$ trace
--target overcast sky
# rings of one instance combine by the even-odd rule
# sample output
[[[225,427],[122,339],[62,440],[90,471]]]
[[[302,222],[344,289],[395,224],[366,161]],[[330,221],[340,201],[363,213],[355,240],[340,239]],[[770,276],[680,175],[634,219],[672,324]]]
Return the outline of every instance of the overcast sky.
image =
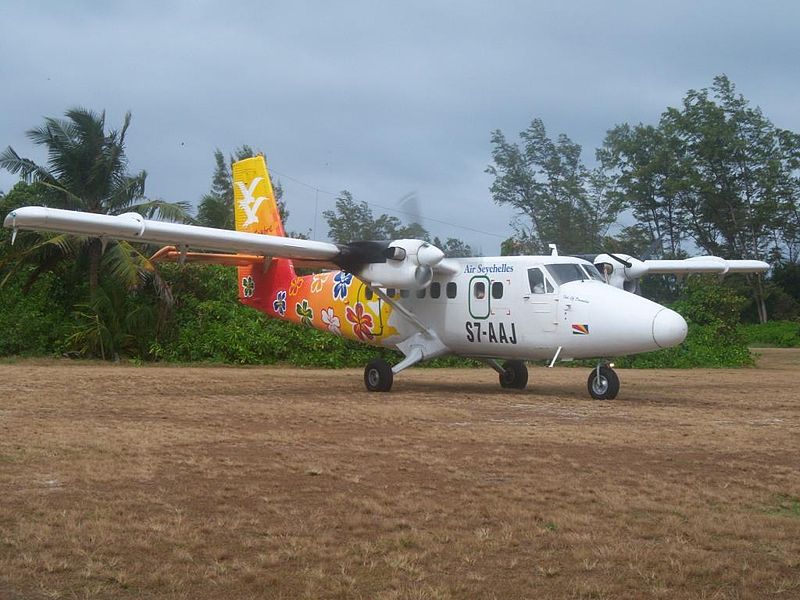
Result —
[[[436,235],[461,237],[487,254],[498,253],[500,241],[509,235],[511,210],[494,205],[489,192],[490,132],[497,127],[513,138],[535,118],[542,118],[550,134],[565,133],[583,146],[585,160],[590,163],[607,130],[619,122],[655,122],[666,107],[678,105],[688,89],[708,87],[716,74],[726,73],[742,93],[779,127],[800,131],[800,3],[793,1],[674,1],[670,2],[524,1],[280,2],[8,1],[0,0],[0,147],[11,145],[21,154],[43,162],[46,156],[26,139],[25,131],[75,105],[106,111],[108,123],[118,127],[127,109],[134,115],[127,143],[131,169],[148,171],[147,196],[196,203],[210,187],[215,147],[228,153],[243,143],[264,151],[274,175],[283,184],[290,213],[289,230],[314,230],[319,239],[328,234],[321,212],[333,206],[336,191],[349,189],[357,199],[392,208],[411,191],[418,196],[429,230]],[[9,191],[16,178],[0,172],[0,190]]]

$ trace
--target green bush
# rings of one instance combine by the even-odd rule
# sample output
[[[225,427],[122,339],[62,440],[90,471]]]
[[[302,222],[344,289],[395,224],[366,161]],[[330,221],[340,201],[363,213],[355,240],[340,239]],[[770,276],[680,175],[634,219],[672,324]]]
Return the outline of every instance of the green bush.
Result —
[[[679,346],[654,352],[615,359],[615,363],[621,367],[652,368],[729,367],[752,366],[754,362],[739,326],[739,316],[746,299],[728,288],[722,286],[710,278],[691,278],[685,299],[676,302],[671,306],[687,320],[688,332],[686,340]]]
[[[24,271],[13,275],[0,290],[0,355],[46,355],[55,353],[59,342],[66,336],[72,325],[70,311],[64,308],[63,298],[65,291],[61,280],[49,274],[42,275],[34,285],[26,292],[23,286],[30,272]]]
[[[741,326],[740,331],[745,341],[749,346],[762,347],[781,347],[785,348],[794,347],[800,347],[800,322],[794,321],[773,321],[762,324],[750,324]]]
[[[142,360],[158,360],[174,362],[214,362],[236,364],[262,364],[283,363],[304,367],[360,367],[379,355],[394,363],[401,358],[398,353],[353,342],[318,330],[273,319],[237,302],[236,269],[219,265],[161,265],[162,276],[171,286],[176,303],[167,312],[158,306],[148,288],[129,292],[114,288],[104,289],[90,302],[85,288],[70,289],[63,279],[49,274],[42,276],[26,295],[21,291],[27,274],[21,273],[0,290],[0,355],[39,355],[73,353],[113,358],[117,355]],[[713,281],[693,277],[685,299],[672,305],[689,323],[688,339],[679,347],[615,360],[620,366],[648,368],[727,367],[753,364],[745,342],[769,340],[772,345],[798,345],[798,323],[739,328],[738,317],[744,299]],[[424,364],[428,366],[473,366],[477,362],[456,357],[445,357]]]

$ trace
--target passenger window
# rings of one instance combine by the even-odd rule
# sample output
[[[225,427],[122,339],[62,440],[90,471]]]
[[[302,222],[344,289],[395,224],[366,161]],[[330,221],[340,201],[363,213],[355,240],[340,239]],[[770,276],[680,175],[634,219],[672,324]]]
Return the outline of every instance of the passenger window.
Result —
[[[401,289],[400,292],[400,297],[403,298],[408,298],[409,296],[409,290],[405,289]]]
[[[475,299],[484,299],[486,295],[486,286],[483,281],[479,281],[475,283],[473,288],[474,292]]]
[[[447,298],[452,299],[456,297],[457,293],[457,284],[454,282],[448,282],[446,288],[446,292]]]
[[[530,268],[528,271],[530,290],[533,294],[545,294],[545,281],[543,273],[539,268]],[[553,290],[548,289],[548,293]],[[551,289],[552,286],[550,286],[548,281],[548,285]]]
[[[393,288],[387,288],[386,293],[390,298],[393,298],[395,296],[396,292],[397,291]]]
[[[504,287],[502,282],[497,281],[492,283],[492,288],[491,286],[492,294],[492,299],[501,299],[503,296]]]
[[[368,301],[372,300],[373,296],[373,292],[371,288],[367,287],[365,291],[365,297]]]
[[[441,286],[439,282],[432,282],[430,285],[430,297],[434,299],[439,298],[441,294]]]
[[[420,299],[421,299],[425,298],[426,294],[426,290],[427,289],[423,288],[416,291],[416,297]]]

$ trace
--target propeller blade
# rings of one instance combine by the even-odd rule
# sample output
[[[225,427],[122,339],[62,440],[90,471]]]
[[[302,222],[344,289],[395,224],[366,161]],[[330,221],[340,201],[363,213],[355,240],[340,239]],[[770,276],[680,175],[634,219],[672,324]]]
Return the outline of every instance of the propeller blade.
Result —
[[[606,253],[606,254],[627,268],[631,268],[632,267],[632,263],[621,258],[609,252]]]

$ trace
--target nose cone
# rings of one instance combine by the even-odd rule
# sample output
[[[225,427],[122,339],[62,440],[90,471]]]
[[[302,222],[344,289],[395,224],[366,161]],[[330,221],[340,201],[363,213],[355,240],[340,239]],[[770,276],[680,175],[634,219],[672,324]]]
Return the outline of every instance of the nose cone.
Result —
[[[653,339],[658,346],[662,348],[672,347],[678,345],[685,339],[687,332],[687,323],[681,315],[674,311],[667,308],[664,308],[657,313],[653,319],[652,330]]]

